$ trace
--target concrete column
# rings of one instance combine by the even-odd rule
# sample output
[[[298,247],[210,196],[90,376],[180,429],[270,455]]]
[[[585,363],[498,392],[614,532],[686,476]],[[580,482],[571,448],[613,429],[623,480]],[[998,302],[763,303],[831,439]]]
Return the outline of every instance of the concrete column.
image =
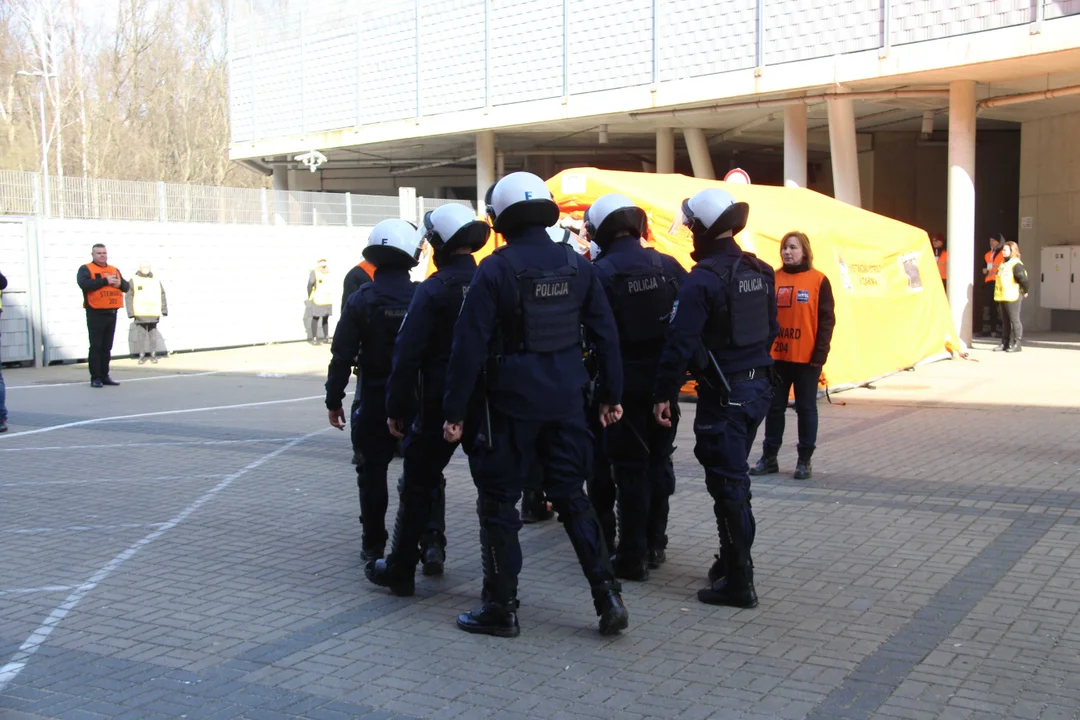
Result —
[[[289,190],[288,175],[289,171],[286,165],[274,165],[272,178],[273,198],[273,223],[276,225],[282,225],[286,223],[285,214],[287,211],[287,203],[284,193]]]
[[[496,179],[495,174],[495,137],[493,131],[481,131],[476,134],[476,165],[477,207],[478,211],[481,215],[485,206],[484,199],[486,191]]]
[[[954,324],[962,341],[970,346],[972,335],[974,276],[971,260],[975,253],[975,171],[976,149],[976,83],[967,79],[950,82],[948,158],[949,169],[948,184],[947,238],[948,256],[948,298]]]
[[[532,157],[536,161],[534,173],[546,181],[555,175],[555,159],[553,155],[549,154]]]
[[[857,207],[861,207],[861,196],[859,176],[858,157],[854,109],[852,100],[841,98],[827,99],[831,157],[835,198]]]
[[[655,173],[671,174],[675,172],[675,156],[674,133],[673,128],[659,128],[656,132],[656,158]]]
[[[784,187],[806,188],[807,184],[807,106],[803,104],[785,106],[784,115]]]
[[[709,179],[716,179],[710,153],[703,129],[699,128],[685,128],[683,132],[687,145],[693,171],[696,178]]]

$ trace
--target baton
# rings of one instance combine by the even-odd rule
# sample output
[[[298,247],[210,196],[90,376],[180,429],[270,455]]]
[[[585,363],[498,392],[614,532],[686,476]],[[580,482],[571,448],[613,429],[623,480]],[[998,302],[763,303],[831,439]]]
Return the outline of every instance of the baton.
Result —
[[[711,350],[706,350],[713,369],[717,375],[726,393],[730,396],[731,389],[726,377],[722,371],[714,354]]]

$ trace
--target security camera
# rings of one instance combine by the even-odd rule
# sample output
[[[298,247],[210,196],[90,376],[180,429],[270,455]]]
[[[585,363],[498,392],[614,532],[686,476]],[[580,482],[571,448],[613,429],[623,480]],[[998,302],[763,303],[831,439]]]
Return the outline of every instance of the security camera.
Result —
[[[304,165],[313,173],[317,170],[319,166],[327,161],[327,157],[317,150],[310,150],[312,151],[295,156],[294,160]]]

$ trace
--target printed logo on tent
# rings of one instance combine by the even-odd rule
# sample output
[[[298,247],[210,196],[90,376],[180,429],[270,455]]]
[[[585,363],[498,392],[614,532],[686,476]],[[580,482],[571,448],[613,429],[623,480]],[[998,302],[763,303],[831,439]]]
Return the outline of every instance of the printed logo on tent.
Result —
[[[911,292],[921,292],[923,288],[920,272],[918,266],[918,253],[910,253],[902,256],[899,259],[902,269],[907,278],[908,290]]]
[[[797,297],[796,299],[798,303],[810,303],[810,294],[809,290],[802,289],[797,291]]]
[[[792,303],[792,293],[794,289],[793,286],[783,286],[777,288],[777,306],[783,308],[791,307]]]

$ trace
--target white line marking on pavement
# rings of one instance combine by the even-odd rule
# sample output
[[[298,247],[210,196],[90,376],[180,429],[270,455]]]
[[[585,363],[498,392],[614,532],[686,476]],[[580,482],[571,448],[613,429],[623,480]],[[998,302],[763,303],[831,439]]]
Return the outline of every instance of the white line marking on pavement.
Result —
[[[223,474],[205,474],[201,475],[177,476],[161,476],[149,478],[105,478],[37,481],[26,481],[10,483],[0,483],[0,487],[13,487],[59,485],[68,485],[89,484],[109,482],[144,482],[167,481],[178,481],[198,479],[219,479],[226,476]]]
[[[128,378],[123,381],[125,383],[167,379],[189,377],[196,377],[212,375],[230,372],[230,370],[218,370],[193,373],[179,373],[137,378]],[[86,386],[90,382],[86,380],[76,381],[59,383],[27,385],[21,386],[9,386],[5,389],[9,391],[13,390],[78,386]]]
[[[204,493],[168,522],[136,542],[112,559],[85,582],[75,588],[60,605],[56,607],[23,643],[7,664],[0,668],[0,692],[4,691],[23,669],[28,661],[46,640],[55,628],[79,603],[82,599],[113,572],[140,550],[180,523],[236,480],[302,442],[329,429],[325,427],[319,430],[297,438],[252,462],[239,470],[227,476],[213,488]]]
[[[0,453],[36,451],[73,450],[148,447],[183,446],[203,446],[270,443],[286,442],[295,438],[291,437],[283,437],[281,438],[259,438],[228,440],[200,441],[186,441],[140,442],[92,445],[56,446],[9,448],[0,449]]]
[[[134,529],[152,527],[161,527],[165,523],[126,523],[122,524],[92,525],[80,525],[48,528],[46,527],[0,530],[0,534],[41,534],[84,531],[115,529]]]
[[[0,435],[0,439],[30,435],[75,427],[121,420],[219,410],[225,410],[309,401],[323,398],[323,395],[305,397],[229,405],[151,412],[91,419],[14,433],[8,433]]]
[[[74,589],[78,586],[66,585],[59,585],[57,586],[48,586],[33,588],[0,589],[0,596],[16,594],[30,594],[42,592],[56,592],[69,591]]]

